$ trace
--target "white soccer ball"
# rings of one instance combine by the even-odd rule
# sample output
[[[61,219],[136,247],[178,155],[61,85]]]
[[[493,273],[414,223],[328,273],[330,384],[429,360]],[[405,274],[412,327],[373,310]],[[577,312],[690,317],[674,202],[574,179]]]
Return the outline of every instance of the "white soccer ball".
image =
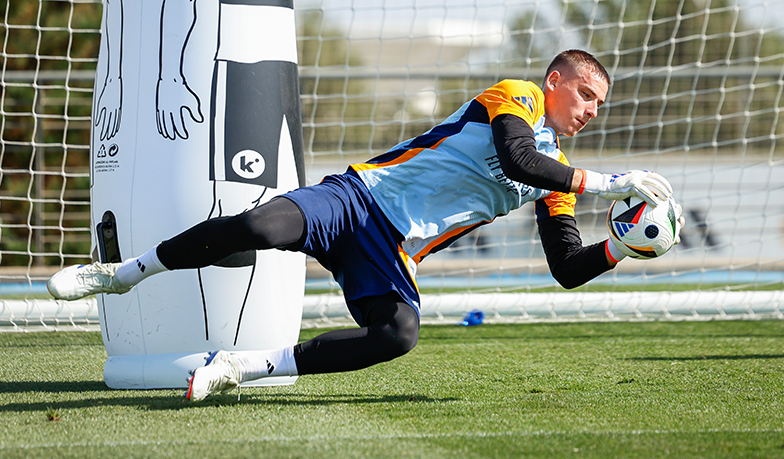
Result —
[[[666,253],[675,243],[677,219],[675,209],[677,205],[673,198],[654,207],[639,198],[633,197],[612,202],[607,217],[607,225],[611,241],[627,256],[638,259],[649,259],[656,258]]]

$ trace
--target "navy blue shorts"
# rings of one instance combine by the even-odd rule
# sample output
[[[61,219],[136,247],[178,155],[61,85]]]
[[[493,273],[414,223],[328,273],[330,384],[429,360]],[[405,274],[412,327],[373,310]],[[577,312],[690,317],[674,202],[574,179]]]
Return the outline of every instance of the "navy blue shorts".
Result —
[[[343,291],[349,309],[356,322],[362,327],[362,315],[358,309],[355,300],[369,296],[376,296],[396,292],[419,313],[420,301],[418,290],[399,252],[399,242],[403,239],[388,221],[361,180],[352,170],[344,174],[327,176],[320,184],[294,190],[284,195],[301,209],[305,217],[307,234],[305,243],[300,251],[315,258],[323,266],[331,272]]]

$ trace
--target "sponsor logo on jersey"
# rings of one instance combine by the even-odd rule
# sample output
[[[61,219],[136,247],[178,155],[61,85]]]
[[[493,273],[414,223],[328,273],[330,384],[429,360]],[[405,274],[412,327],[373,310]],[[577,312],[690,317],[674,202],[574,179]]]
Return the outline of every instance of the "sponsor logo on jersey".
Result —
[[[526,107],[527,107],[530,112],[533,112],[533,99],[532,97],[522,96],[514,96],[513,98],[521,104]]]
[[[506,192],[519,195],[524,196],[531,192],[532,187],[509,179],[501,169],[500,162],[497,155],[493,155],[485,158],[485,160],[496,181],[505,188]]]

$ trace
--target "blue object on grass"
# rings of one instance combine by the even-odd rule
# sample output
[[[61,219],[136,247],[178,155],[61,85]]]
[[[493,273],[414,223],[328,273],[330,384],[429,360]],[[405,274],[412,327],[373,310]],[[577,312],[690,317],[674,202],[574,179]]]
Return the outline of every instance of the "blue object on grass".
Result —
[[[464,326],[472,326],[481,324],[483,322],[485,315],[481,310],[475,309],[468,312],[464,317],[462,324]]]

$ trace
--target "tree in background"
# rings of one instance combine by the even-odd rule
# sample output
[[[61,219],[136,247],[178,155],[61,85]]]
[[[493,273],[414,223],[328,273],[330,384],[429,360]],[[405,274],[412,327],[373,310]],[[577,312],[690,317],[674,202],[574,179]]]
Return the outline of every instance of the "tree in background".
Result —
[[[74,77],[80,71],[94,72],[100,40],[101,3],[40,2],[36,0],[16,0],[0,4],[0,15],[5,18],[1,28],[6,41],[2,58],[4,82],[0,99],[4,115],[0,131],[0,250],[4,253],[2,261],[3,266],[19,265],[61,264],[60,256],[42,256],[43,253],[67,253],[86,254],[89,250],[89,208],[72,203],[87,201],[89,181],[85,176],[89,169],[89,151],[84,147],[89,144],[92,79]],[[30,200],[9,199],[20,196],[30,196]],[[28,254],[31,248],[37,255]]]

